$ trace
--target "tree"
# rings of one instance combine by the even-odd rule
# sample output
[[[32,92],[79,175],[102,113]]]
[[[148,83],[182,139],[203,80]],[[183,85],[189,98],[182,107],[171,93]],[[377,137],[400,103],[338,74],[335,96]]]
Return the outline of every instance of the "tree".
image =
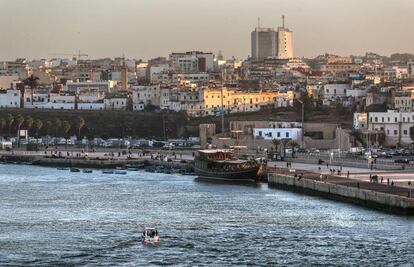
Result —
[[[43,123],[40,119],[36,119],[34,122],[35,127],[36,131],[36,137],[39,137],[39,133],[42,128],[43,128]]]
[[[0,127],[2,130],[6,129],[7,123],[6,118],[5,120],[2,116],[2,118],[0,118]]]
[[[24,117],[20,114],[19,114],[16,119],[18,128],[19,131],[24,122],[25,121]]]
[[[19,114],[16,119],[17,123],[17,129],[18,143],[18,147],[20,144],[20,129],[24,122],[24,117],[20,114]]]
[[[33,126],[34,121],[32,117],[31,116],[27,116],[25,120],[27,129],[30,130]]]
[[[10,136],[11,133],[11,128],[15,120],[14,116],[11,114],[7,114],[7,121],[9,133]]]
[[[278,139],[274,139],[273,138],[272,143],[275,148],[276,153],[277,152],[280,145],[281,145],[281,141]]]
[[[49,135],[53,130],[54,129],[53,124],[51,120],[47,120],[46,123],[46,127],[45,129],[47,134]]]
[[[292,140],[290,141],[289,141],[288,145],[289,143],[289,145],[292,149],[292,157],[296,156],[295,155],[295,150],[300,147],[298,143],[296,141]]]
[[[83,117],[79,117],[78,124],[77,123],[78,129],[78,137],[80,141],[81,139],[81,131],[82,129],[85,125],[85,121]]]
[[[62,128],[62,123],[60,119],[56,118],[55,118],[53,122],[53,128],[55,133],[55,137],[57,137],[60,129]]]
[[[411,126],[409,129],[409,134],[412,141],[414,142],[414,126]]]
[[[71,128],[71,126],[69,122],[65,120],[64,122],[63,120],[62,127],[64,132],[65,138],[65,149],[67,145],[67,135],[69,131]]]
[[[38,80],[40,79],[32,74],[28,78],[24,80],[24,84],[29,86],[31,89],[31,104],[33,104],[33,97],[34,89],[36,89],[38,85]]]

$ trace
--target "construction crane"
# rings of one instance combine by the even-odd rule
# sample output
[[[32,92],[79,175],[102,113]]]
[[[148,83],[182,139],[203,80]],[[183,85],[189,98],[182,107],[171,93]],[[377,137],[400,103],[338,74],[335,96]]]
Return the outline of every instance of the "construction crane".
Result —
[[[88,57],[88,54],[82,54],[80,50],[79,49],[77,54],[61,53],[49,53],[49,55],[58,56],[71,56],[73,58],[78,60],[82,58],[80,57]]]

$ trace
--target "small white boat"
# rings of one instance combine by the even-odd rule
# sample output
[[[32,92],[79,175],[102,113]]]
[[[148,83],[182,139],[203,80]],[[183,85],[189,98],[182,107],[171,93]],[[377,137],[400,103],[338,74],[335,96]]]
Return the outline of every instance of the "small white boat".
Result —
[[[125,170],[115,170],[115,174],[127,174],[127,171]]]
[[[82,172],[85,173],[92,173],[93,171],[89,169],[83,169]]]
[[[142,243],[145,244],[156,244],[160,243],[160,235],[157,229],[155,228],[146,227],[143,232],[142,235]]]
[[[102,173],[105,174],[114,174],[114,170],[102,170]]]

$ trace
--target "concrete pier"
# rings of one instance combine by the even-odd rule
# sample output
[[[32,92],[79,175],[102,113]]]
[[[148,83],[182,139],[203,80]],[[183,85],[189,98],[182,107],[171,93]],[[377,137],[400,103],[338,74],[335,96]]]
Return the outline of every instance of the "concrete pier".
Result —
[[[72,167],[85,168],[108,169],[113,169],[117,167],[122,167],[128,164],[134,165],[155,166],[164,166],[170,168],[181,168],[191,170],[192,168],[191,161],[183,161],[179,160],[165,161],[148,158],[109,158],[89,157],[91,158],[83,157],[47,157],[39,155],[0,155],[0,162],[30,163],[34,165],[53,167]]]
[[[409,193],[409,189],[385,184],[373,183],[363,181],[328,175],[328,179],[324,179],[320,180],[319,174],[308,172],[303,172],[296,170],[297,177],[294,177],[294,173],[290,173],[287,169],[279,169],[268,173],[268,180],[269,186],[298,192],[351,203],[396,214],[414,216],[414,197],[408,197]],[[302,178],[298,177],[302,175]]]

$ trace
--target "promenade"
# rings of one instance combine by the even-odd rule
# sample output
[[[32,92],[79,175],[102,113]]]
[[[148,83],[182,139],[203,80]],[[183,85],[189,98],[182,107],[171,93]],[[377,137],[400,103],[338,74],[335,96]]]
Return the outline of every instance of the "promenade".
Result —
[[[394,175],[399,179],[399,184],[403,184],[401,174],[395,173],[389,173],[385,174],[379,171],[375,171],[368,174],[368,181],[366,179],[367,173],[363,173],[364,169],[351,168],[341,170],[346,175],[335,175],[330,170],[319,170],[319,166],[299,164],[293,164],[287,168],[278,164],[268,168],[268,182],[270,186],[296,191],[302,193],[316,195],[331,199],[354,203],[360,205],[371,208],[383,210],[394,213],[406,215],[414,215],[414,206],[413,185],[406,183],[406,186],[400,186],[392,180],[378,180],[373,178],[382,175]],[[348,176],[348,171],[354,174]],[[372,175],[370,180],[369,175]]]

